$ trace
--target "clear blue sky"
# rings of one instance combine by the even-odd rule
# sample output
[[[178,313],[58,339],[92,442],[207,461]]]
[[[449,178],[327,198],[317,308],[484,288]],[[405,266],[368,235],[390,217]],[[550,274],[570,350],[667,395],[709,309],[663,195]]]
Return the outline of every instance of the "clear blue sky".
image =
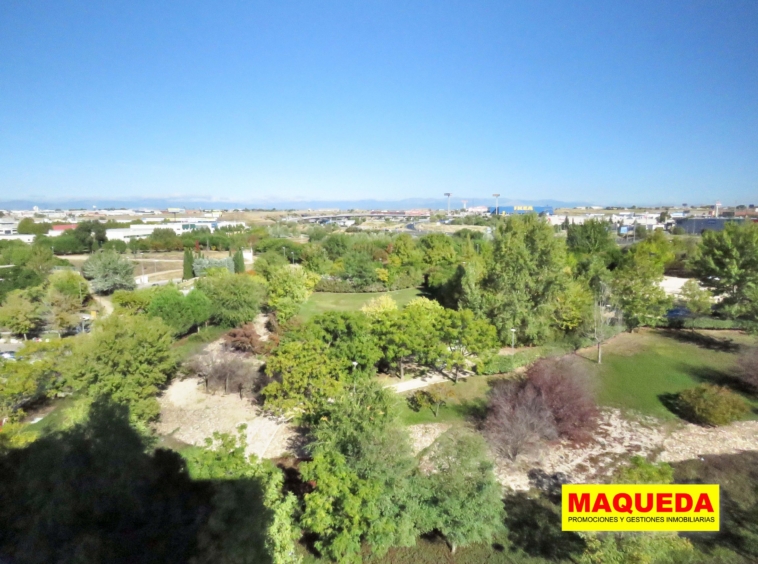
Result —
[[[549,198],[607,203],[758,202],[758,0],[585,2],[370,1],[102,2],[3,0],[0,4],[0,200],[24,197],[109,197],[189,195],[234,198],[374,198],[435,197],[446,191],[473,197],[499,193],[521,199]]]

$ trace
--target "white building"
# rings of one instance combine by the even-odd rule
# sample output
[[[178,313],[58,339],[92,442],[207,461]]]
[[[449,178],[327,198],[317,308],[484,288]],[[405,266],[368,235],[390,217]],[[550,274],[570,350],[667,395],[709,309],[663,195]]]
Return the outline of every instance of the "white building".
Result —
[[[245,222],[229,222],[231,221],[220,222],[203,219],[189,219],[185,221],[166,223],[156,223],[131,225],[127,228],[106,229],[106,236],[108,240],[118,240],[127,242],[133,239],[142,239],[148,237],[157,229],[171,229],[178,235],[196,230],[197,229],[206,228],[213,232],[218,229],[224,227],[245,227]]]

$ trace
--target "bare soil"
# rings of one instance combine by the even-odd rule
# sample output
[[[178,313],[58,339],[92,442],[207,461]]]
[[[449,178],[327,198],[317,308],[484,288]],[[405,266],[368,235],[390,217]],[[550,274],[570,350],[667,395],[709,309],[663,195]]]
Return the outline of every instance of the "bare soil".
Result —
[[[639,455],[654,461],[675,462],[700,458],[709,455],[734,454],[749,451],[758,451],[758,421],[744,421],[717,428],[709,428],[688,424],[662,425],[657,419],[649,418],[635,419],[623,416],[619,410],[609,409],[603,411],[598,432],[594,440],[586,444],[576,445],[563,441],[546,444],[531,452],[520,455],[513,461],[496,457],[496,476],[503,486],[518,491],[525,491],[531,488],[530,472],[538,470],[550,475],[562,472],[571,483],[600,483],[609,481],[618,468],[626,464],[632,456]],[[429,445],[451,426],[444,424],[411,425],[410,431],[414,452],[418,453]]]
[[[214,432],[234,434],[240,425],[246,424],[247,446],[246,452],[264,458],[276,458],[296,451],[299,437],[294,427],[285,422],[265,416],[248,398],[240,399],[238,394],[208,394],[204,392],[203,383],[199,380],[192,378],[173,382],[159,399],[161,407],[161,418],[155,429],[158,433],[191,445],[203,446],[205,438],[211,437]]]

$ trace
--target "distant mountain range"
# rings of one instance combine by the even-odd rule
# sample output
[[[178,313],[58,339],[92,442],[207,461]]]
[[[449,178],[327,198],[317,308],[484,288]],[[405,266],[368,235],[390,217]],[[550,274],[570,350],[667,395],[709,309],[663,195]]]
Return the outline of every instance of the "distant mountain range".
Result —
[[[98,199],[90,198],[62,199],[38,199],[0,200],[0,209],[13,210],[28,210],[36,206],[42,209],[103,209],[114,208],[165,209],[169,208],[206,209],[269,209],[290,210],[325,209],[419,209],[447,209],[447,198],[411,198],[399,200],[379,200],[373,199],[351,200],[252,200],[248,201],[236,200],[223,201],[200,198],[178,197],[176,198],[153,198]],[[528,205],[564,207],[587,206],[587,202],[576,202],[552,200],[520,200],[500,198],[499,205]],[[450,201],[451,209],[460,209],[464,198],[467,202],[467,207],[480,206],[494,206],[495,202],[494,198],[472,198],[452,197]]]

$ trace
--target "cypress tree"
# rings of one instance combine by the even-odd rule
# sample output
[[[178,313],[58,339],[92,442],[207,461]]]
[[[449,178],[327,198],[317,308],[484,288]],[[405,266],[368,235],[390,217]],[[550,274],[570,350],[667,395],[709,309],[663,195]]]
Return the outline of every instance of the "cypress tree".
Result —
[[[183,272],[183,279],[186,280],[190,279],[194,277],[193,266],[194,259],[191,249],[185,249],[184,253]]]
[[[234,267],[235,273],[241,273],[245,272],[244,257],[241,249],[238,249],[234,255],[233,259],[234,263]]]

